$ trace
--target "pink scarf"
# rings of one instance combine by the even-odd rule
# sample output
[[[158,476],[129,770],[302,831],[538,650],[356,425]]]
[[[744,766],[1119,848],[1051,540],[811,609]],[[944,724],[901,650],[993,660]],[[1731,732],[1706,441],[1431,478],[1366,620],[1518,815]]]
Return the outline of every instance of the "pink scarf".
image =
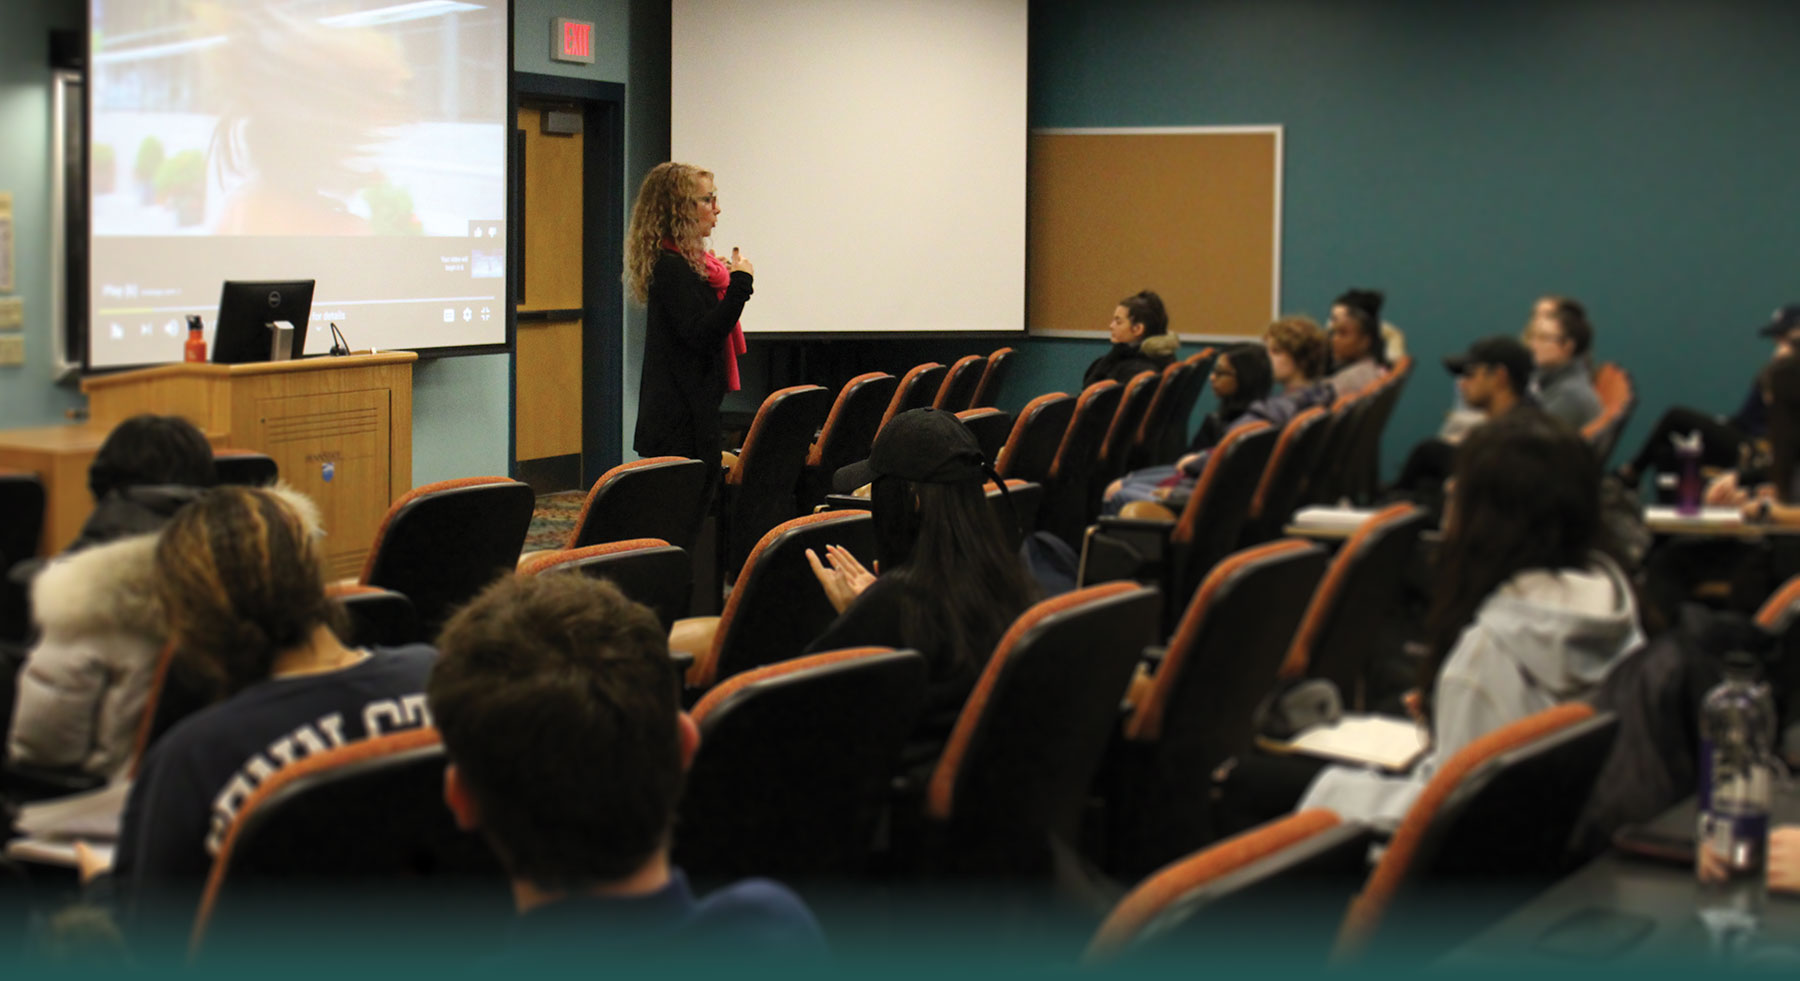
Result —
[[[723,346],[722,357],[725,373],[726,391],[738,391],[741,386],[737,360],[738,356],[747,352],[747,346],[740,322],[735,323]],[[703,257],[709,285],[714,289],[718,299],[722,300],[729,284],[729,272],[725,264],[708,252]]]

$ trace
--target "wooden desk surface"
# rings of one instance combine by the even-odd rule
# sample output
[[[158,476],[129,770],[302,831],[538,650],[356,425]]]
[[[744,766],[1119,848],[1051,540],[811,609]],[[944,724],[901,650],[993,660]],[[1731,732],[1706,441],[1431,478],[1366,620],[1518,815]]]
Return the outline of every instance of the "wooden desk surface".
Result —
[[[289,361],[224,364],[179,362],[118,373],[92,376],[81,382],[82,391],[88,393],[114,386],[143,384],[147,380],[186,377],[248,376],[355,367],[368,367],[417,361],[417,354],[408,350],[374,353],[362,353],[339,357],[315,356]]]
[[[97,451],[110,429],[83,423],[68,423],[57,425],[0,431],[0,448],[46,452]]]

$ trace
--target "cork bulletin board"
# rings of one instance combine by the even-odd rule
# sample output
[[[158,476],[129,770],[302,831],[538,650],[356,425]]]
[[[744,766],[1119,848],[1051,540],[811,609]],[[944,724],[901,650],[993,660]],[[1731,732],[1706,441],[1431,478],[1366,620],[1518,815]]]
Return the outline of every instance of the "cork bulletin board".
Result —
[[[1258,337],[1279,311],[1282,127],[1240,127],[1033,130],[1029,145],[1027,323],[1032,334],[1048,336],[1103,336],[1117,300],[1146,287],[1163,296],[1173,332],[1193,338]]]

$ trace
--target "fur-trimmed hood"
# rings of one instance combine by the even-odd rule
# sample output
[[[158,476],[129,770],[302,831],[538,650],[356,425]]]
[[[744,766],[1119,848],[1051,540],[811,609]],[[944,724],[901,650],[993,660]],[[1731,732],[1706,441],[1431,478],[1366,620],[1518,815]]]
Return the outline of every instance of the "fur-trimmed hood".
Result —
[[[1145,338],[1139,345],[1139,350],[1143,355],[1154,358],[1168,358],[1172,360],[1176,355],[1179,348],[1179,339],[1176,335],[1168,333]]]
[[[72,635],[122,631],[161,638],[166,632],[166,617],[154,589],[154,553],[160,532],[151,532],[85,548],[54,559],[39,571],[31,586],[33,620],[48,634]],[[305,528],[316,537],[322,530],[322,515],[315,501],[283,482],[267,488],[298,514]]]
[[[47,564],[33,581],[31,587],[33,618],[46,634],[55,635],[125,632],[160,637],[166,632],[166,619],[154,590],[154,554],[158,535],[153,533],[133,536],[68,554]]]

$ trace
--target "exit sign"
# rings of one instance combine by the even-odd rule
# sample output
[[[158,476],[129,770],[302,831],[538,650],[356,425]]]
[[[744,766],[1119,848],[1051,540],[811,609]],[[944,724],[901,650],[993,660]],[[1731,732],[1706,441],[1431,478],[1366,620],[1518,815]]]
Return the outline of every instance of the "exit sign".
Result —
[[[558,61],[587,64],[594,64],[594,23],[557,17],[553,22],[551,58]]]

